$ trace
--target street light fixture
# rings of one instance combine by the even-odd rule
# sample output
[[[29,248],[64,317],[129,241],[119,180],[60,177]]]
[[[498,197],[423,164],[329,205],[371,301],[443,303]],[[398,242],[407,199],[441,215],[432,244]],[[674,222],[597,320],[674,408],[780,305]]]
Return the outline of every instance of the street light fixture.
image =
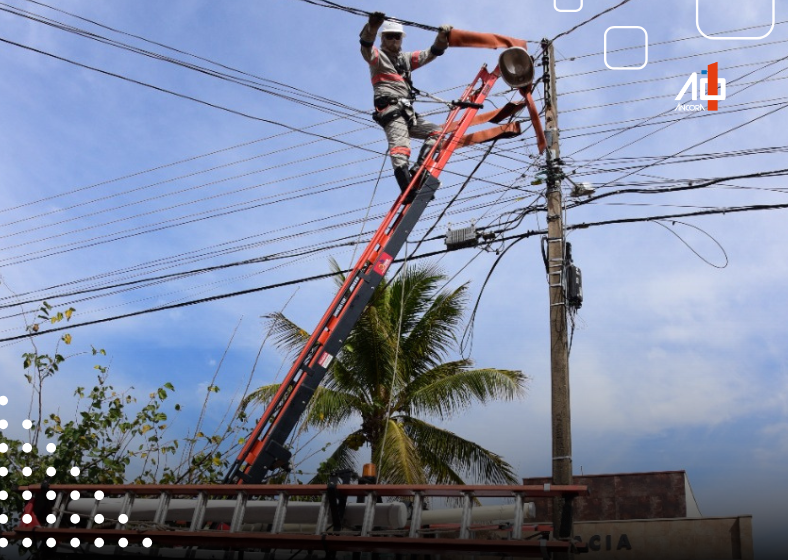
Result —
[[[510,47],[503,51],[499,58],[499,67],[501,72],[501,76],[507,84],[513,88],[523,88],[529,86],[533,82],[534,74],[534,67],[532,59],[524,47]]]

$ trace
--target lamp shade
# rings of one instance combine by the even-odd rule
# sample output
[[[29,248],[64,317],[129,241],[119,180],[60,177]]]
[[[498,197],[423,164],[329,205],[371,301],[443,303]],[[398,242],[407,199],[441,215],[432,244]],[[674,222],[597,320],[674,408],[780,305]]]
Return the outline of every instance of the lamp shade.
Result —
[[[519,47],[512,47],[503,51],[499,58],[499,65],[501,76],[507,84],[513,88],[520,88],[528,86],[533,82],[534,74],[534,68],[532,60],[526,49]]]

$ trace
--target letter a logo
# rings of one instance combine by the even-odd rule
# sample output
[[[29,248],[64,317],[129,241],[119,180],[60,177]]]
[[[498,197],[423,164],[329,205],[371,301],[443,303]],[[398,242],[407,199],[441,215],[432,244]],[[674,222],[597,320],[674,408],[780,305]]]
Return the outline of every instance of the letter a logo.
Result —
[[[674,100],[680,101],[690,87],[691,87],[691,96],[692,100],[697,100],[697,73],[693,72],[689,77],[681,90]]]

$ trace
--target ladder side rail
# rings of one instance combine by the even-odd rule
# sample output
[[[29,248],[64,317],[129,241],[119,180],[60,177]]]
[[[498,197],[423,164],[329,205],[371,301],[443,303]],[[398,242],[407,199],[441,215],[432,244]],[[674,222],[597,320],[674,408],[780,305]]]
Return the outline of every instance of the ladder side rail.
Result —
[[[386,217],[337,295],[261,418],[225,480],[239,483],[260,482],[274,466],[281,466],[289,460],[290,454],[284,445],[326,372],[331,360],[341,348],[347,335],[354,325],[407,237],[399,233],[404,225],[408,235],[433,196],[428,190],[403,209],[402,194]],[[434,178],[438,176],[458,145],[456,139],[462,136],[469,126],[478,109],[467,108],[459,124],[448,137],[437,161],[431,162],[428,167],[429,174]],[[489,74],[483,66],[473,83],[467,87],[462,100],[467,101],[469,96],[473,96],[472,103],[482,103],[497,78],[497,71]],[[443,128],[442,135],[451,127],[460,109],[456,107],[451,112]],[[483,85],[474,93],[473,88],[480,79]],[[435,179],[433,192],[439,185]],[[440,140],[433,148],[431,155],[436,150]]]
[[[436,177],[444,168],[450,158],[458,146],[460,140],[471,125],[473,119],[478,112],[478,108],[468,108],[458,123],[435,161],[429,164],[427,170]],[[473,87],[477,81],[481,81],[481,86],[472,96],[470,100],[473,103],[482,104],[500,75],[500,71],[497,66],[492,72],[487,72],[486,67],[482,67],[476,79],[469,89]],[[447,127],[455,123],[447,123]],[[438,142],[434,148],[437,148]]]
[[[463,110],[458,104],[450,112],[437,141],[425,158],[424,166],[430,174],[437,178],[442,171],[458,145],[459,140],[470,126],[478,111],[476,108],[466,108],[461,119],[457,122],[457,116]],[[474,79],[466,88],[460,98],[460,102],[483,103],[492,86],[499,76],[498,67],[491,73],[487,72],[485,63]],[[478,82],[482,83],[478,90],[474,93],[474,89]]]

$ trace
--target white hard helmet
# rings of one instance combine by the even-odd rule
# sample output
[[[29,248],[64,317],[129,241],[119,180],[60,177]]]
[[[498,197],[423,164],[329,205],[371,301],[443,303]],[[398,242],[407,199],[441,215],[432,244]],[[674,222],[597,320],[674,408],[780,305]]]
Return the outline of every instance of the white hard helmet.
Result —
[[[386,20],[382,25],[380,29],[380,34],[382,35],[388,33],[401,33],[404,38],[406,34],[403,27],[400,23],[388,20]]]

